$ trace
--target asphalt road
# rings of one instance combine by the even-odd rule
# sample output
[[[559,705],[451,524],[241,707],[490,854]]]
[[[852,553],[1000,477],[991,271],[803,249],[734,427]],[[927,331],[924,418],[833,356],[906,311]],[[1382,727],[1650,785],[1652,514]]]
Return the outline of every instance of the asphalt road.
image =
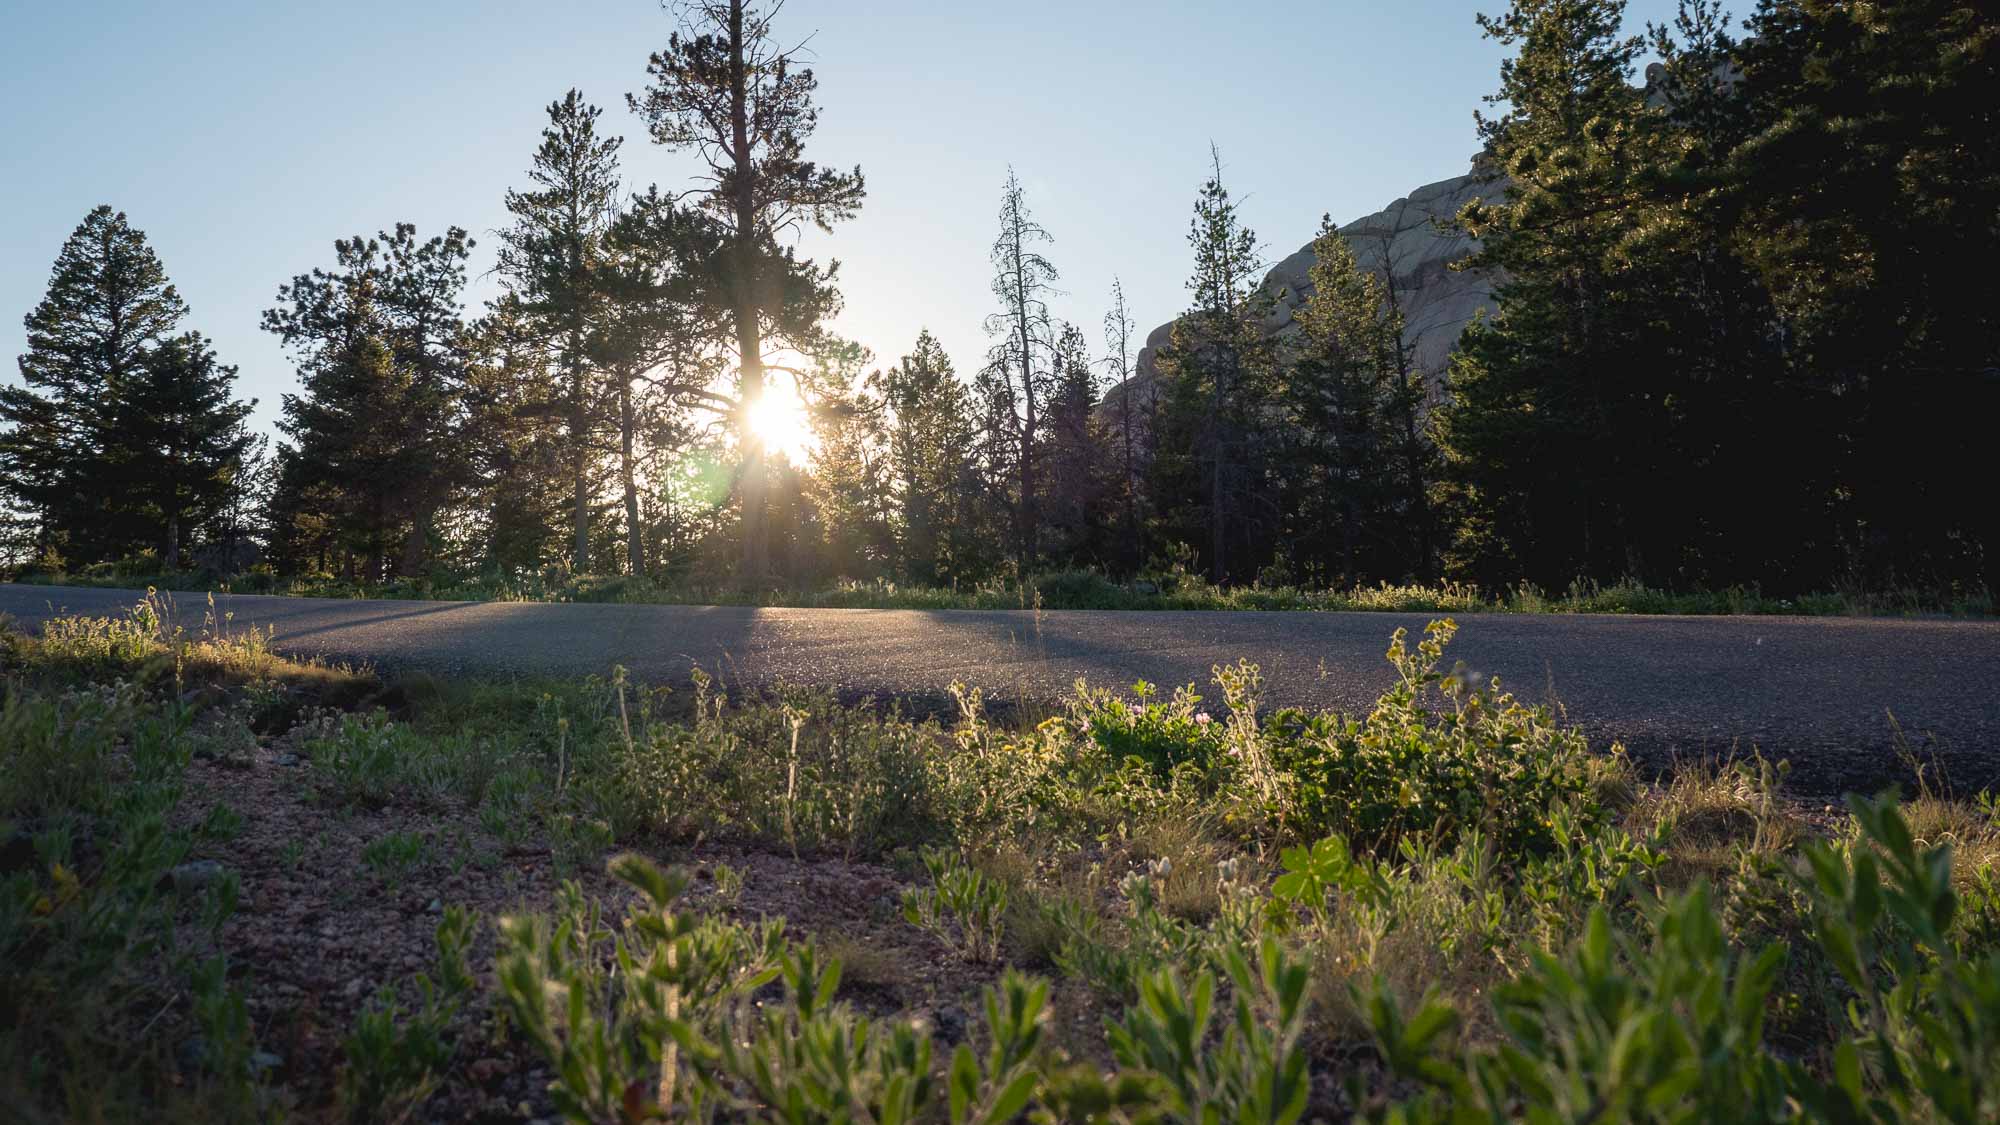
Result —
[[[369,601],[218,595],[216,604],[241,626],[271,627],[279,652],[371,664],[387,673],[421,669],[445,675],[562,676],[601,673],[620,663],[645,682],[680,680],[697,664],[737,684],[801,683],[831,687],[845,694],[934,698],[960,678],[1002,699],[1051,699],[1081,677],[1101,685],[1211,683],[1211,665],[1244,657],[1262,666],[1269,704],[1364,709],[1393,675],[1382,654],[1398,625],[1418,634],[1431,615],[1382,613],[828,610],[622,605]],[[1920,619],[1466,615],[1449,654],[1533,701],[1556,703],[1597,741],[1620,740],[1650,764],[1756,749],[1794,762],[1796,787],[1813,794],[1869,786],[1903,775],[1899,744],[1941,764],[1961,791],[2000,785],[2000,622]],[[137,591],[0,585],[0,612],[31,625],[59,611],[102,616],[133,604]],[[181,618],[198,625],[204,607],[201,595],[178,594]]]

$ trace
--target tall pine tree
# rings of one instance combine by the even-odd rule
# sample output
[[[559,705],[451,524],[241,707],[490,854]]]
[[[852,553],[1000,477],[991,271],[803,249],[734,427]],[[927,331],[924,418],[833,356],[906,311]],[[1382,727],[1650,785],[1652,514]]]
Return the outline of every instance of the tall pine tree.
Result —
[[[592,349],[593,337],[604,315],[604,291],[598,276],[606,265],[606,241],[618,192],[617,155],[622,139],[598,136],[599,110],[574,89],[547,107],[548,122],[528,174],[533,189],[507,192],[506,205],[515,223],[502,233],[499,266],[518,302],[521,315],[533,326],[559,376],[552,386],[558,397],[550,406],[565,420],[571,508],[571,569],[579,575],[590,570],[590,531],[599,460],[595,445],[607,404],[602,375]]]
[[[989,255],[995,272],[991,287],[1002,308],[986,319],[986,332],[999,338],[990,350],[984,380],[990,385],[985,397],[994,438],[1007,446],[1002,456],[1015,474],[1009,486],[1015,533],[1015,556],[1018,569],[1024,574],[1040,563],[1043,483],[1040,461],[1045,417],[1054,386],[1055,335],[1047,304],[1059,272],[1036,247],[1051,241],[1049,233],[1034,220],[1018,178],[1010,167],[999,214],[1000,229]]]
[[[747,0],[694,0],[682,7],[683,25],[648,63],[651,87],[627,101],[647,122],[654,141],[672,150],[696,153],[710,173],[703,204],[725,224],[729,249],[725,267],[736,344],[740,404],[734,415],[745,461],[742,474],[742,582],[759,587],[771,579],[766,452],[750,423],[766,390],[766,351],[787,347],[810,354],[817,346],[820,320],[838,310],[832,272],[780,248],[779,240],[809,223],[826,232],[857,213],[866,193],[860,168],[845,172],[805,159],[805,146],[818,125],[817,80],[812,69],[797,65],[798,49],[778,46],[771,23],[777,7],[761,8]]]
[[[152,541],[145,527],[116,509],[122,502],[107,471],[121,441],[112,414],[131,382],[141,377],[150,354],[172,335],[188,311],[142,231],[131,226],[125,214],[106,205],[94,208],[65,241],[54,265],[45,298],[25,318],[28,350],[18,360],[24,386],[0,389],[0,465],[8,470],[0,482],[10,504],[26,513],[38,551],[57,550],[80,562],[113,557]]]
[[[1212,173],[1198,195],[1188,237],[1196,263],[1189,280],[1191,307],[1173,327],[1171,344],[1161,352],[1160,367],[1169,382],[1154,466],[1156,496],[1168,533],[1186,543],[1199,543],[1212,580],[1221,584],[1235,577],[1254,577],[1268,548],[1277,511],[1265,483],[1264,445],[1269,435],[1264,405],[1269,402],[1274,365],[1271,342],[1261,328],[1273,302],[1260,283],[1261,260],[1255,234],[1244,224],[1223,181],[1219,153],[1212,148]]]

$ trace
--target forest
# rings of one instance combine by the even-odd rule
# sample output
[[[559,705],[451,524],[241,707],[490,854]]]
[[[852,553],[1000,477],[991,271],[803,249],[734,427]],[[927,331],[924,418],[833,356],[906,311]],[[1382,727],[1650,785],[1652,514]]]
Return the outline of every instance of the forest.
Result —
[[[810,590],[845,580],[964,590],[1059,570],[1137,585],[1184,573],[1228,589],[1458,582],[1482,590],[1626,582],[1682,592],[1742,587],[1779,594],[1906,585],[1953,595],[2000,589],[2000,506],[1990,499],[1989,428],[2000,411],[2000,306],[1984,265],[2000,256],[2000,18],[1982,6],[1942,0],[1761,0],[1741,23],[1712,0],[1684,0],[1676,20],[1629,35],[1621,0],[1520,0],[1478,24],[1510,52],[1477,123],[1481,174],[1506,178],[1505,196],[1450,220],[1479,241],[1463,268],[1493,271],[1498,310],[1468,328],[1441,379],[1415,371],[1396,291],[1326,222],[1295,330],[1273,334],[1264,259],[1221,167],[1193,193],[1186,306],[1143,376],[1137,325],[1115,286],[1101,324],[1064,324],[1049,313],[1061,248],[1013,174],[999,189],[986,354],[951,357],[926,330],[891,364],[828,329],[842,302],[836,265],[799,256],[799,231],[833,231],[866,203],[864,174],[816,148],[817,77],[756,8],[720,1],[695,5],[625,99],[655,144],[699,159],[704,176],[630,192],[598,105],[574,88],[555,97],[497,233],[499,296],[469,308],[470,234],[386,220],[275,286],[263,322],[297,364],[274,441],[249,429],[250,407],[138,225],[111,205],[92,208],[59,250],[14,382],[0,388],[0,559],[17,578],[195,573],[211,578],[427,589],[471,583],[528,597],[590,575],[704,589]]]

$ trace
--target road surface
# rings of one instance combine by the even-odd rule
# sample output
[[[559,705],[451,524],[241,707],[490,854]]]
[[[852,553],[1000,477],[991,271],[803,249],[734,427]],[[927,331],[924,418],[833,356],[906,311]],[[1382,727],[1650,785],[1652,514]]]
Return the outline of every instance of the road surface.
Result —
[[[1100,685],[1211,683],[1211,665],[1246,657],[1264,670],[1268,704],[1363,710],[1392,677],[1382,653],[1396,626],[1420,632],[1428,614],[1271,612],[934,611],[333,600],[218,594],[216,604],[241,626],[270,627],[279,652],[370,664],[388,673],[419,669],[447,675],[562,676],[602,673],[620,663],[643,681],[680,680],[697,663],[736,684],[785,682],[827,686],[845,694],[935,698],[955,678],[1003,699],[1052,699],[1080,677]],[[1796,787],[1818,794],[1874,785],[1901,775],[1901,745],[1941,764],[1961,791],[2000,785],[2000,622],[1924,619],[1591,616],[1467,614],[1449,654],[1533,701],[1556,703],[1597,742],[1622,741],[1649,764],[1758,749],[1794,761]],[[135,591],[0,585],[0,611],[29,626],[58,611],[99,615],[121,611],[141,595]],[[198,625],[203,596],[180,594],[180,616]]]

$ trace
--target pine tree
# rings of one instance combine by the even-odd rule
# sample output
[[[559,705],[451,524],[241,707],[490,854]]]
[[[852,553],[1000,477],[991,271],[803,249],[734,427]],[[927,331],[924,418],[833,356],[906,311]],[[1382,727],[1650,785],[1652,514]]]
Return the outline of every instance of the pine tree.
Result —
[[[596,276],[605,267],[606,239],[618,190],[617,155],[622,139],[597,135],[600,108],[587,103],[574,88],[546,108],[549,121],[528,174],[534,189],[508,192],[505,203],[515,223],[503,233],[499,265],[526,318],[545,342],[560,376],[555,405],[567,424],[566,445],[571,492],[572,570],[579,575],[589,571],[596,436],[604,424],[606,404],[602,374],[592,356],[592,335],[603,315],[603,291]]]
[[[1045,469],[1046,491],[1037,508],[1045,520],[1052,542],[1047,552],[1071,566],[1104,565],[1114,552],[1106,531],[1110,522],[1115,474],[1105,430],[1097,416],[1099,400],[1098,378],[1082,332],[1074,325],[1064,324],[1058,329],[1051,364],[1052,383],[1038,459]]]
[[[458,228],[442,238],[418,244],[413,231],[401,227],[377,237],[336,240],[334,270],[316,269],[279,288],[277,305],[264,313],[264,325],[298,357],[302,393],[285,395],[279,428],[292,442],[280,448],[273,497],[274,547],[291,564],[340,562],[344,575],[371,583],[388,578],[390,552],[400,546],[401,566],[423,558],[431,520],[458,475],[461,450],[456,357],[435,353],[436,342],[461,339],[455,319],[468,242]]]
[[[810,354],[822,319],[837,309],[832,273],[779,248],[779,239],[809,222],[824,231],[856,214],[866,193],[859,167],[845,173],[804,159],[805,146],[818,124],[814,71],[796,66],[797,50],[778,47],[770,22],[777,9],[761,9],[746,0],[693,0],[682,9],[683,25],[648,63],[652,86],[627,101],[647,122],[654,141],[672,150],[696,152],[712,177],[703,204],[725,224],[729,248],[725,266],[740,388],[738,437],[744,453],[742,583],[763,586],[770,578],[766,454],[747,422],[766,390],[765,351],[786,346]]]
[[[475,244],[463,228],[452,227],[443,235],[419,242],[413,225],[403,222],[381,236],[384,272],[379,298],[384,334],[398,364],[410,370],[412,423],[405,431],[414,460],[427,470],[406,483],[406,494],[397,503],[411,514],[411,529],[405,540],[398,573],[407,578],[421,574],[435,545],[437,516],[470,481],[464,401],[469,342],[460,299],[467,281],[467,263]]]
[[[481,566],[509,578],[568,558],[572,490],[565,450],[565,427],[559,412],[559,374],[517,297],[503,293],[472,328],[466,399],[469,417],[466,445],[477,490],[471,500]]]
[[[898,570],[912,581],[926,585],[976,578],[980,554],[974,533],[972,454],[975,438],[971,399],[940,343],[927,330],[920,332],[911,353],[882,375],[882,394],[889,413],[887,439],[890,470],[898,503]]]
[[[222,509],[235,488],[253,438],[244,424],[255,404],[231,397],[237,369],[219,364],[205,337],[191,332],[167,340],[147,353],[137,370],[129,374],[110,405],[106,431],[119,439],[106,450],[107,503],[128,522],[154,528],[162,567],[179,570],[188,536]]]
[[[698,411],[727,414],[737,405],[713,388],[726,369],[723,341],[729,334],[729,298],[720,283],[728,236],[718,220],[696,208],[686,207],[654,186],[622,208],[609,233],[606,268],[598,275],[605,302],[593,349],[609,379],[616,402],[619,472],[625,515],[628,571],[637,575],[647,570],[639,462],[664,451],[658,443],[680,444]]]
[[[990,351],[986,372],[993,387],[985,397],[990,410],[1004,409],[1011,417],[995,419],[1012,445],[1006,457],[1015,474],[1011,487],[1018,569],[1025,574],[1039,562],[1042,518],[1039,506],[1043,484],[1039,463],[1044,418],[1054,386],[1053,357],[1056,339],[1046,303],[1059,272],[1035,247],[1051,241],[1050,234],[1033,219],[1017,176],[1010,167],[999,214],[1000,230],[990,253],[995,272],[991,288],[1002,309],[986,318],[986,332],[999,338]]]
[[[1463,338],[1452,376],[1453,405],[1442,429],[1460,515],[1459,556],[1475,575],[1504,583],[1526,576],[1557,585],[1579,575],[1643,576],[1641,541],[1631,534],[1646,462],[1657,458],[1647,435],[1659,432],[1640,389],[1618,377],[1632,353],[1631,318],[1607,306],[1617,266],[1611,251],[1624,231],[1634,179],[1650,160],[1642,94],[1627,82],[1641,41],[1621,34],[1624,0],[1516,0],[1505,15],[1479,18],[1488,36],[1517,50],[1502,66],[1500,89],[1487,101],[1507,107],[1498,118],[1478,117],[1495,168],[1511,177],[1506,200],[1497,206],[1470,204],[1459,222],[1483,241],[1469,264],[1505,278],[1495,293],[1501,312],[1492,323],[1472,327]]]
[[[1323,219],[1310,270],[1311,294],[1295,313],[1303,341],[1287,370],[1282,393],[1290,448],[1283,471],[1288,483],[1287,512],[1296,525],[1291,537],[1295,567],[1329,584],[1349,586],[1402,565],[1386,542],[1406,515],[1393,510],[1387,425],[1397,373],[1391,355],[1391,332],[1400,328],[1389,321],[1383,282],[1359,268],[1351,248],[1329,219]],[[1323,559],[1337,564],[1317,574]]]
[[[1104,326],[1107,355],[1105,361],[1111,370],[1113,386],[1106,397],[1115,397],[1116,424],[1112,437],[1116,444],[1120,479],[1119,500],[1122,514],[1124,543],[1123,564],[1128,573],[1137,572],[1147,557],[1139,511],[1141,483],[1145,470],[1141,428],[1151,419],[1134,400],[1139,391],[1132,380],[1135,373],[1132,338],[1136,325],[1127,308],[1122,282],[1114,277],[1111,308],[1105,315]],[[1149,397],[1157,399],[1157,388],[1148,386]]]
[[[1155,460],[1156,489],[1166,522],[1183,535],[1204,530],[1211,578],[1221,584],[1238,572],[1251,575],[1275,512],[1263,487],[1260,440],[1266,431],[1261,404],[1268,401],[1274,359],[1261,325],[1272,304],[1259,282],[1261,262],[1255,233],[1243,224],[1223,180],[1219,152],[1211,148],[1213,170],[1197,198],[1188,240],[1195,253],[1195,268],[1187,284],[1193,298],[1189,311],[1176,323],[1171,344],[1160,357],[1160,367],[1169,380],[1168,405],[1156,447],[1163,452]],[[1248,556],[1232,564],[1229,550],[1232,534]]]
[[[55,262],[46,296],[25,319],[28,350],[18,359],[23,387],[0,388],[0,463],[8,469],[0,488],[34,523],[37,548],[67,550],[74,559],[93,560],[112,557],[143,542],[129,521],[113,518],[105,506],[116,499],[104,472],[116,438],[108,415],[130,381],[139,377],[150,353],[172,335],[188,311],[142,232],[107,205],[94,208],[65,241]]]
[[[879,375],[867,381],[842,378],[844,392],[814,413],[816,444],[810,453],[801,487],[812,508],[823,563],[835,577],[878,578],[890,567],[895,551],[893,473],[885,429],[885,404]],[[794,563],[795,574],[804,568]]]
[[[1841,438],[1825,455],[1820,491],[1844,546],[1840,579],[2000,586],[2000,518],[1989,494],[1990,419],[2000,407],[2000,312],[1976,272],[2000,250],[2000,48],[2000,11],[1968,0],[1890,0],[1862,5],[1821,0],[1762,0],[1751,21],[1736,92],[1748,115],[1748,137],[1729,156],[1728,213],[1740,214],[1733,242],[1772,296],[1792,386],[1821,411],[1805,423]]]

